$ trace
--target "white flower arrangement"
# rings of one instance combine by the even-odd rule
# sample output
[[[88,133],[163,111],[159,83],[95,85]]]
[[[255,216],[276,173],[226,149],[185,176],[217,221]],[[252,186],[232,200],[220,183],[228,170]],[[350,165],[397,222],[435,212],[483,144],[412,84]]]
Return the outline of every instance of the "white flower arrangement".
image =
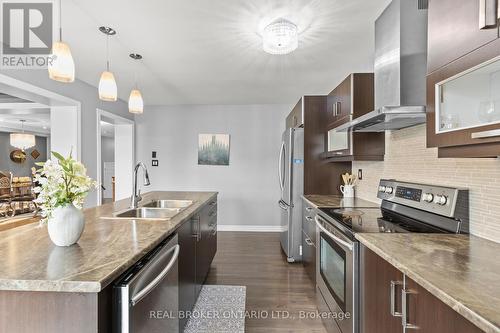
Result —
[[[58,207],[62,207],[69,204],[73,204],[77,209],[82,209],[84,200],[88,193],[97,187],[97,183],[86,175],[86,169],[84,165],[72,158],[71,153],[67,159],[57,152],[52,152],[53,156],[57,158],[57,162],[50,160],[45,162],[35,163],[42,168],[37,170],[34,179],[38,186],[34,188],[34,192],[38,194],[36,202],[41,210],[42,223],[47,222],[51,217],[54,210]]]

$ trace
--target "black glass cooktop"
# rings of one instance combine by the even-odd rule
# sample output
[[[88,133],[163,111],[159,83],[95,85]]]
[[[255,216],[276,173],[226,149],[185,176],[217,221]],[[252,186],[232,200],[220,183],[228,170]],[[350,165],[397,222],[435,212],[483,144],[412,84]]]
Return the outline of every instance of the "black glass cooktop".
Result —
[[[443,233],[444,231],[426,224],[400,215],[392,214],[387,211],[383,211],[379,208],[343,208],[339,209],[331,208],[319,208],[322,212],[342,225],[353,232],[372,233],[405,233],[409,232],[422,233]]]

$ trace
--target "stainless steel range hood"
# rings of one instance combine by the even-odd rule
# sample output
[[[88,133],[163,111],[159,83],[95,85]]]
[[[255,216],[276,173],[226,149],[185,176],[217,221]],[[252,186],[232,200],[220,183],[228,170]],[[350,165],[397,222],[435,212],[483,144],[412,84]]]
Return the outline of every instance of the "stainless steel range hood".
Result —
[[[339,131],[378,132],[388,130],[397,130],[426,122],[426,88],[427,54],[427,9],[423,0],[393,0],[375,22],[375,62],[374,66],[375,86],[375,110],[335,129]]]

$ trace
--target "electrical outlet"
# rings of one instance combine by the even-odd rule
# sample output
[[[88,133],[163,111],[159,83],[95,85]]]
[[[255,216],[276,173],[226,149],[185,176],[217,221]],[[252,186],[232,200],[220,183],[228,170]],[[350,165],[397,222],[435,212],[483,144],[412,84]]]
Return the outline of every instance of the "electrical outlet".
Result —
[[[357,178],[360,180],[362,180],[363,172],[362,174],[362,169],[358,169],[358,174]]]
[[[152,166],[155,167],[159,166],[159,161],[157,159],[153,159],[152,162]]]

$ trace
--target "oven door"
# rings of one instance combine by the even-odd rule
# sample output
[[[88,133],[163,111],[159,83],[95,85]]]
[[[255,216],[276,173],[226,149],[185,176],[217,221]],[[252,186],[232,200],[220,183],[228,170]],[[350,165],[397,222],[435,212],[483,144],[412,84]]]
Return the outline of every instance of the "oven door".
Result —
[[[358,295],[357,274],[358,276],[356,259],[358,248],[357,242],[351,240],[347,237],[338,229],[320,216],[316,215],[315,220],[317,228],[317,265],[316,269],[317,277],[317,285],[323,300],[326,304],[334,319],[327,319],[325,323],[329,332],[353,333],[357,332],[357,299]],[[333,321],[339,329],[336,331],[332,321]]]

